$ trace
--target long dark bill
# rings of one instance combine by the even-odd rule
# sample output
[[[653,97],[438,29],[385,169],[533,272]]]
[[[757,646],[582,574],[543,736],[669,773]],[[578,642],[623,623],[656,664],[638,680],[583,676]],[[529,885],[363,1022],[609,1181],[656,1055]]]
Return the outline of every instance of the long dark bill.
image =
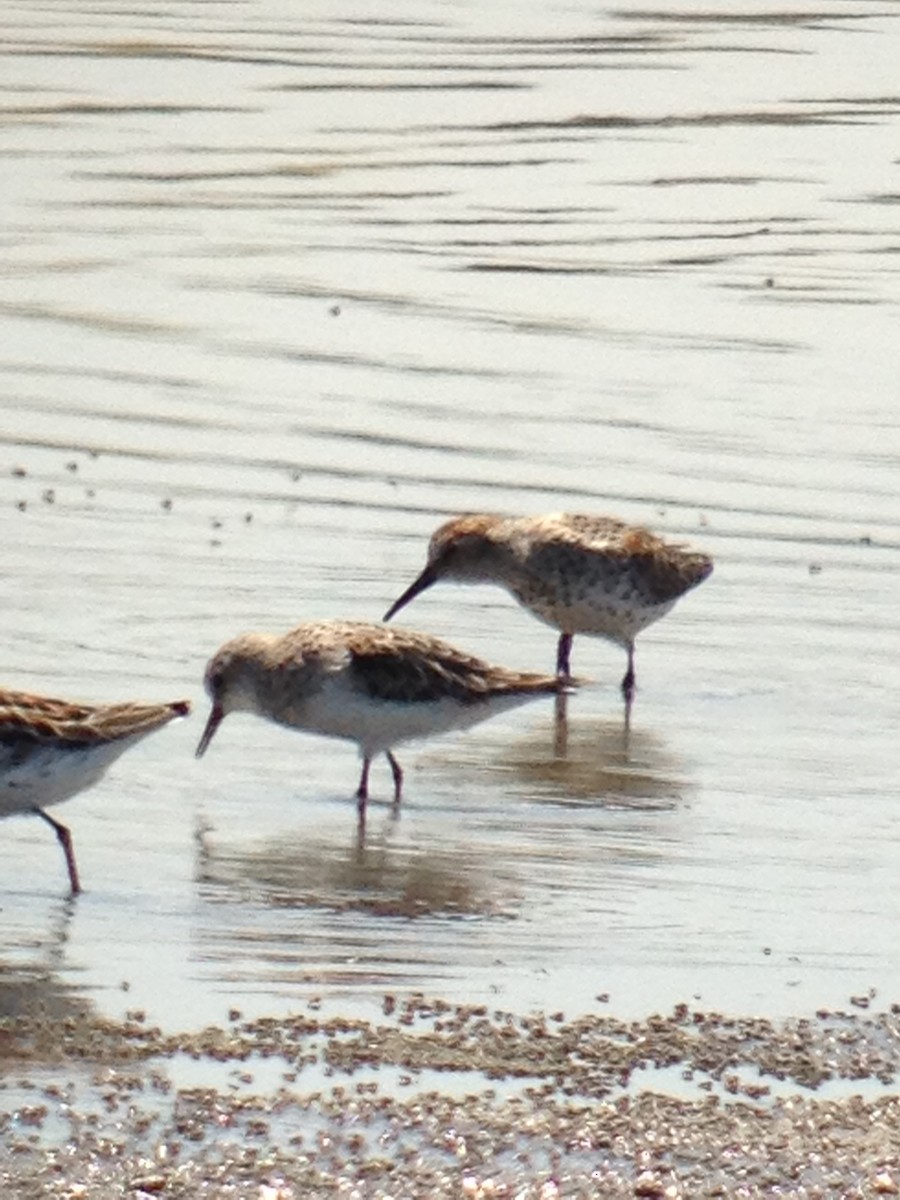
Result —
[[[225,714],[222,708],[218,705],[214,705],[211,711],[206,725],[194,755],[198,758],[202,757],[206,750]]]
[[[436,582],[438,577],[431,566],[427,566],[410,586],[393,604],[384,615],[383,619],[386,623],[402,608],[423,591]]]

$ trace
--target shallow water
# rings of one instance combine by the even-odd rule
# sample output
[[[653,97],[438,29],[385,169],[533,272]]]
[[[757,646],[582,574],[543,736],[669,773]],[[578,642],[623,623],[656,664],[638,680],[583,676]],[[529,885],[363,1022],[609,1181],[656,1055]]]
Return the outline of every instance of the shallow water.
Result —
[[[258,3],[169,3],[128,15],[119,5],[9,4],[2,9],[0,362],[3,678],[8,685],[85,699],[192,697],[198,713],[128,753],[102,784],[56,812],[72,828],[86,894],[69,902],[59,848],[40,821],[8,820],[0,832],[0,1005],[88,1004],[112,1015],[139,1006],[167,1028],[336,1000],[345,1012],[403,988],[521,1009],[660,1011],[680,1000],[773,1016],[861,998],[898,999],[897,703],[891,664],[898,658],[898,164],[900,13],[884,4],[657,6],[419,4],[379,21],[330,5]],[[570,702],[567,751],[555,746],[552,708],[535,704],[456,737],[405,749],[407,796],[400,820],[376,803],[364,845],[355,838],[353,748],[232,717],[202,763],[192,757],[206,711],[200,682],[206,657],[232,633],[332,615],[375,620],[422,566],[427,535],[444,515],[463,510],[614,512],[713,552],[716,574],[640,638],[634,730],[622,742],[619,649],[577,638],[574,668],[597,681]],[[497,589],[441,587],[419,598],[403,618],[500,663],[549,670],[556,638]],[[385,799],[390,778],[379,763],[372,782]]]

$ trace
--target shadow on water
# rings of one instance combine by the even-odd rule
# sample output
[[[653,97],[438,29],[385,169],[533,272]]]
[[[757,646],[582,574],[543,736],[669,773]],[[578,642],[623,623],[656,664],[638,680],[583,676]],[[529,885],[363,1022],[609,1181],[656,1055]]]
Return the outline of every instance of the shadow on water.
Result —
[[[197,901],[191,956],[202,976],[246,994],[267,987],[295,1001],[306,987],[370,993],[386,986],[410,987],[425,974],[436,981],[455,975],[462,947],[469,943],[472,926],[508,925],[521,903],[522,889],[511,870],[495,870],[488,851],[473,855],[470,849],[425,849],[407,844],[394,846],[390,838],[372,833],[373,821],[365,843],[354,841],[338,846],[314,837],[266,839],[244,847],[222,846],[198,856]]]
[[[431,800],[413,796],[396,812],[385,804],[373,803],[366,828],[331,835],[318,824],[292,835],[250,839],[242,845],[219,837],[208,827],[197,831],[194,876],[199,900],[208,913],[211,936],[228,940],[229,917],[215,918],[213,909],[229,910],[240,925],[252,910],[253,939],[266,943],[275,938],[280,919],[264,915],[282,910],[328,915],[328,922],[355,913],[378,919],[517,918],[527,891],[536,899],[545,887],[555,892],[565,871],[571,892],[592,888],[597,866],[655,859],[653,817],[677,808],[690,784],[676,758],[657,734],[640,728],[626,735],[620,721],[580,718],[569,724],[566,754],[552,753],[555,723],[548,721],[543,742],[534,734],[485,746],[454,743],[451,764],[442,751],[432,752],[427,761],[428,779],[437,780],[438,796]],[[585,819],[591,825],[589,842],[578,840]],[[604,813],[610,814],[611,824],[604,834]],[[633,811],[636,824],[619,816]]]
[[[513,888],[488,869],[488,856],[467,847],[465,853],[441,850],[426,850],[395,841],[395,817],[386,816],[380,830],[373,819],[364,835],[357,834],[351,844],[339,846],[314,837],[269,839],[243,848],[232,846],[210,849],[208,845],[198,851],[196,878],[202,900],[215,904],[239,904],[249,901],[265,908],[326,909],[336,913],[356,912],[405,918],[508,915]]]
[[[74,988],[50,972],[39,968],[32,970],[0,961],[0,1021],[26,1017],[57,1021],[74,1016],[82,1016],[93,1010],[91,1004]]]
[[[77,901],[68,898],[54,907],[48,918],[45,932],[37,935],[21,926],[9,903],[3,907],[6,924],[17,927],[16,939],[22,947],[22,953],[0,959],[0,1022],[22,1018],[36,1018],[53,1023],[69,1017],[86,1015],[94,1008],[71,983],[63,981],[59,974],[67,966],[66,957]],[[9,946],[13,939],[7,936],[4,943]],[[0,1057],[2,1057],[2,1035],[0,1035]]]
[[[492,757],[489,770],[507,775],[532,801],[562,806],[646,810],[674,808],[691,785],[681,765],[660,734],[632,722],[627,726],[622,717],[605,718],[571,717],[571,698],[563,697],[558,701],[549,740],[553,748],[531,737],[514,740]]]
[[[657,734],[638,727],[626,739],[620,719],[571,718],[566,756],[553,756],[553,715],[528,735],[473,738],[453,742],[452,749],[424,751],[423,787],[413,786],[397,817],[386,803],[373,803],[364,835],[351,829],[350,805],[310,813],[296,833],[258,837],[249,826],[243,843],[208,828],[197,831],[194,874],[197,902],[191,954],[202,973],[243,992],[267,985],[288,995],[307,987],[356,991],[428,980],[440,987],[463,971],[493,978],[501,961],[546,962],[548,936],[565,946],[591,936],[592,912],[617,890],[619,906],[625,880],[664,868],[673,838],[670,815],[689,785],[675,756]],[[555,914],[536,925],[526,914],[544,910]],[[248,807],[260,812],[266,805],[250,801]],[[583,916],[572,922],[570,905]]]

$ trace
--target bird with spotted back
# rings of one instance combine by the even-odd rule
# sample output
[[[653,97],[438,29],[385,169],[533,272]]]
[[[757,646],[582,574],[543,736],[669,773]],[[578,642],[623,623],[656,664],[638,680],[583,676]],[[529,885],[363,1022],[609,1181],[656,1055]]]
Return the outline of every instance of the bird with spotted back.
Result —
[[[392,749],[400,743],[467,727],[541,695],[557,695],[572,685],[554,676],[518,672],[487,663],[427,634],[353,621],[306,622],[284,635],[245,633],[224,644],[206,666],[205,687],[213,705],[196,753],[202,757],[225,715],[242,710],[300,730],[357,742],[364,763],[356,795],[360,825],[365,821],[371,760],[384,752],[393,775],[395,807],[402,797],[403,773]]]
[[[440,580],[495,583],[506,588],[525,608],[560,632],[556,667],[559,678],[570,678],[570,652],[575,633],[601,636],[624,647],[629,658],[622,686],[628,717],[635,688],[634,649],[637,633],[670,611],[678,598],[708,577],[714,567],[709,555],[666,541],[646,529],[611,517],[576,514],[558,514],[513,518],[487,514],[456,516],[439,527],[431,537],[426,568],[385,613],[386,622],[415,597]]]
[[[188,715],[191,706],[187,700],[154,705],[132,702],[113,704],[81,704],[23,692],[0,690],[0,817],[21,814],[36,814],[54,829],[65,856],[72,895],[78,894],[81,888],[70,830],[44,810],[97,783],[112,763],[130,747],[175,718]]]

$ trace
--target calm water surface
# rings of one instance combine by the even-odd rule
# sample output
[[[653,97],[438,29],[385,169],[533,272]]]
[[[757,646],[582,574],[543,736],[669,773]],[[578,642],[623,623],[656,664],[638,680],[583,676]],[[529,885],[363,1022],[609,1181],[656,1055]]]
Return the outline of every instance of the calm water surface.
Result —
[[[900,8],[893,2],[667,5],[429,3],[394,7],[389,18],[329,3],[159,3],[129,14],[120,3],[12,2],[0,12],[0,244],[0,490],[3,683],[78,699],[194,698],[198,714],[131,751],[99,786],[57,811],[73,830],[86,894],[69,902],[59,847],[40,821],[9,819],[0,830],[0,1011],[85,1001],[110,1014],[141,1006],[166,1027],[222,1020],[233,1003],[249,1014],[297,1009],[316,997],[369,1012],[385,991],[413,989],[518,1009],[559,1007],[645,1013],[683,1000],[779,1016],[876,990],[879,1002],[900,999],[900,752],[897,729],[900,371]],[[618,687],[625,656],[605,642],[576,639],[574,666],[596,682],[572,700],[566,753],[555,746],[552,709],[534,704],[461,736],[406,748],[407,799],[399,822],[376,802],[364,845],[354,835],[354,748],[233,717],[202,763],[192,757],[207,709],[200,681],[207,656],[234,632],[336,616],[375,620],[421,567],[429,531],[457,510],[539,511],[609,511],[709,549],[716,574],[640,640],[634,731],[624,743]],[[549,670],[556,638],[497,589],[442,587],[425,594],[403,618],[500,663]],[[372,775],[378,798],[390,794],[382,762]]]

